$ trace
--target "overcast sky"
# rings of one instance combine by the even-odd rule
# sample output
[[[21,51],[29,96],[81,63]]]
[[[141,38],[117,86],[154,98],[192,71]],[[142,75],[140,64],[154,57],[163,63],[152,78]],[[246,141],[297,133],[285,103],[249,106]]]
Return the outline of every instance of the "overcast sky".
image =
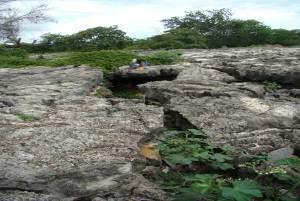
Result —
[[[300,29],[300,0],[208,0],[23,0],[22,3],[13,4],[21,10],[25,10],[37,4],[46,3],[51,9],[48,13],[58,22],[35,25],[24,25],[23,39],[30,41],[37,39],[44,33],[54,33],[69,34],[77,32],[81,30],[98,26],[106,26],[117,25],[131,37],[136,38],[143,38],[162,33],[164,29],[160,20],[174,16],[183,16],[185,11],[212,9],[229,8],[234,13],[234,18],[245,19],[255,19],[263,22],[267,25],[273,28]]]

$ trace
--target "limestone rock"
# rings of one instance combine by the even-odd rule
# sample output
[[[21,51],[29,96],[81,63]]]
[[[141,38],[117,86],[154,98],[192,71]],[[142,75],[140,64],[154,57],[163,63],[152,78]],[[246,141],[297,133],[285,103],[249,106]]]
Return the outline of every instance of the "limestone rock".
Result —
[[[132,166],[134,160],[139,159],[138,152],[138,141],[153,129],[163,126],[163,112],[161,107],[149,106],[137,101],[116,101],[97,97],[89,94],[102,80],[102,72],[86,67],[66,67],[54,68],[40,67],[14,70],[0,69],[0,200],[67,200],[91,200],[97,197],[105,199],[133,200],[138,199],[160,200],[162,193],[157,189],[149,189],[149,196],[146,189],[144,195],[131,193],[136,187],[132,182],[139,176],[134,173]],[[131,189],[126,188],[131,185]]]
[[[145,93],[146,102],[159,102],[165,107],[165,126],[172,128],[178,128],[182,129],[193,128],[201,129],[214,141],[220,144],[225,144],[229,143],[255,153],[263,151],[271,151],[295,144],[300,143],[300,100],[298,94],[300,80],[300,48],[244,48],[239,49],[199,50],[186,51],[184,55],[186,62],[190,62],[189,67],[183,69],[173,81],[159,81],[143,84],[139,86]],[[272,93],[266,91],[263,81],[275,82],[281,85],[281,88]]]

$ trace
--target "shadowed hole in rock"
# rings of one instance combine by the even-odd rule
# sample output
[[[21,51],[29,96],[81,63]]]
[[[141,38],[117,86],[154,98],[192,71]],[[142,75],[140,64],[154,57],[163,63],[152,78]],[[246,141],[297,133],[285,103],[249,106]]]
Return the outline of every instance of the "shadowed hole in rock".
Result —
[[[170,110],[168,109],[164,109],[164,127],[168,129],[174,129],[183,131],[185,130],[192,129],[196,129],[198,128],[180,114],[179,112]]]
[[[160,73],[152,74],[146,71],[145,72],[141,71],[129,71],[124,74],[113,73],[113,74],[107,76],[106,81],[107,79],[107,86],[112,92],[115,97],[134,99],[135,98],[140,99],[144,97],[144,93],[138,87],[138,85],[148,83],[146,82],[163,81],[171,81],[176,79],[179,73],[180,72],[175,70],[169,69],[162,69],[158,72]]]

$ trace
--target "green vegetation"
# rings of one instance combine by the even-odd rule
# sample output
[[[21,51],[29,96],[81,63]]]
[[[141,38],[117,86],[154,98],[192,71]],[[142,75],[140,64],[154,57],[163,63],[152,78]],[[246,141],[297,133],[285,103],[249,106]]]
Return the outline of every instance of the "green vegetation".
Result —
[[[137,40],[133,46],[131,46],[132,49],[136,48],[137,49],[180,49],[201,48],[207,48],[207,41],[205,37],[196,31],[192,29],[182,28],[175,28],[177,29],[172,29],[168,31],[161,35],[159,35],[142,40]]]
[[[113,92],[113,96],[115,97],[127,99],[142,99],[144,98],[144,94],[142,93],[138,90],[134,90],[124,91],[122,90],[118,91],[114,90]]]
[[[250,19],[251,20],[246,20],[232,19],[232,14],[230,10],[226,9],[221,9],[219,10],[213,10],[201,11],[187,12],[184,17],[174,17],[163,20],[166,28],[170,30],[179,29],[190,29],[196,31],[207,39],[207,46],[210,48],[218,48],[223,46],[234,47],[241,47],[254,45],[277,44],[287,46],[296,45],[300,45],[300,30],[294,30],[290,31],[282,29],[277,29],[273,30],[269,27],[258,21]]]
[[[0,46],[0,56],[3,57],[10,57],[25,58],[29,55],[28,54],[26,50],[18,48],[6,48],[2,46]]]
[[[173,195],[174,200],[191,201],[249,201],[253,200],[260,201],[297,201],[297,193],[300,186],[300,161],[299,157],[295,157],[278,161],[271,164],[267,161],[267,155],[261,155],[255,156],[240,152],[234,148],[229,146],[225,147],[218,146],[210,142],[202,131],[191,129],[187,131],[168,131],[162,136],[165,136],[161,143],[157,147],[159,150],[164,165],[161,172],[154,176],[161,185],[163,189]],[[244,159],[241,159],[241,154]]]
[[[26,43],[17,44],[16,47],[20,47],[31,53],[58,52],[69,51],[73,52],[126,49],[132,50],[135,49],[179,49],[202,48],[240,47],[263,45],[272,44],[270,45],[300,46],[300,30],[273,29],[269,27],[261,22],[251,19],[246,20],[234,19],[230,10],[224,8],[217,10],[201,10],[188,12],[182,17],[172,17],[161,21],[167,30],[162,34],[147,38],[138,40],[130,38],[121,30],[117,26],[103,27],[97,27],[81,31],[77,33],[70,35],[50,34],[52,33],[45,34],[40,42],[32,44]]]
[[[273,31],[272,29],[272,34],[271,38],[272,40],[272,44],[279,44],[285,46],[291,46],[300,45],[300,30],[290,30],[292,31],[281,29],[274,29]]]
[[[266,92],[274,92],[281,88],[281,86],[275,82],[265,81],[264,83],[263,81],[264,88]]]
[[[80,65],[84,64],[88,65],[92,67],[100,67],[104,70],[110,71],[114,69],[123,65],[128,65],[132,59],[136,57],[137,56],[133,54],[128,52],[120,51],[96,51],[92,52],[79,52],[73,53],[66,57],[46,62],[45,65],[55,66],[72,65]]]
[[[181,57],[180,57],[182,53],[181,51],[158,51],[160,52],[156,52],[147,56],[145,56],[142,58],[146,60],[152,65],[166,65],[175,64],[181,61]]]
[[[24,48],[31,52],[49,52],[72,51],[90,51],[103,50],[122,49],[126,47],[132,43],[132,39],[126,36],[126,33],[120,30],[119,30],[117,26],[112,26],[110,27],[98,27],[89,29],[70,35],[66,35],[66,36],[58,34],[45,34],[42,38],[41,42],[35,45],[23,44]]]
[[[38,119],[39,118],[34,117],[36,116],[25,114],[17,114],[16,116],[20,119],[26,122],[34,121]]]
[[[67,54],[64,54],[61,56],[46,59],[41,56],[35,59],[29,58],[27,53],[23,50],[16,49],[16,50],[2,51],[6,53],[2,55],[0,50],[0,68],[12,68],[30,66],[57,66],[74,65],[78,66],[83,64],[88,65],[92,67],[96,67],[100,68],[105,71],[112,71],[119,67],[124,65],[128,65],[134,58],[138,58],[141,57],[131,51],[109,50],[86,52],[75,52]],[[180,52],[176,51],[160,51],[146,56],[142,56],[142,58],[147,60],[151,65],[170,64],[176,63],[180,61]],[[19,57],[17,54],[18,52],[20,55]]]
[[[6,48],[2,46],[0,46],[0,64],[2,67],[9,66],[15,66],[26,65],[30,65],[30,60],[26,58],[28,58],[28,54],[25,50],[18,48]]]

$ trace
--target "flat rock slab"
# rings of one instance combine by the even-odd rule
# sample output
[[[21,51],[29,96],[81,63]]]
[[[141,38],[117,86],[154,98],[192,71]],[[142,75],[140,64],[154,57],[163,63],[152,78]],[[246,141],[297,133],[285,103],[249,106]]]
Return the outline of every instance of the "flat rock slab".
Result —
[[[22,200],[26,199],[37,200],[76,200],[91,199],[136,200],[146,199],[151,200],[164,200],[163,195],[158,189],[133,171],[132,162],[139,158],[137,144],[150,130],[163,126],[163,113],[162,108],[154,106],[147,106],[139,101],[128,101],[120,99],[102,99],[89,95],[92,89],[96,87],[102,80],[102,72],[86,67],[68,67],[54,68],[40,67],[14,70],[0,69],[0,200]],[[144,185],[148,185],[150,187],[144,190]]]
[[[264,151],[268,152],[300,143],[300,101],[299,97],[300,79],[300,48],[241,48],[239,49],[197,50],[186,51],[184,55],[185,61],[190,64],[180,72],[176,79],[169,81],[158,81],[139,85],[145,93],[147,102],[160,102],[165,107],[165,125],[170,128],[178,128],[182,129],[193,128],[201,129],[215,142],[222,144],[230,144],[255,153]],[[266,90],[265,81],[278,84],[282,87],[271,92]]]

